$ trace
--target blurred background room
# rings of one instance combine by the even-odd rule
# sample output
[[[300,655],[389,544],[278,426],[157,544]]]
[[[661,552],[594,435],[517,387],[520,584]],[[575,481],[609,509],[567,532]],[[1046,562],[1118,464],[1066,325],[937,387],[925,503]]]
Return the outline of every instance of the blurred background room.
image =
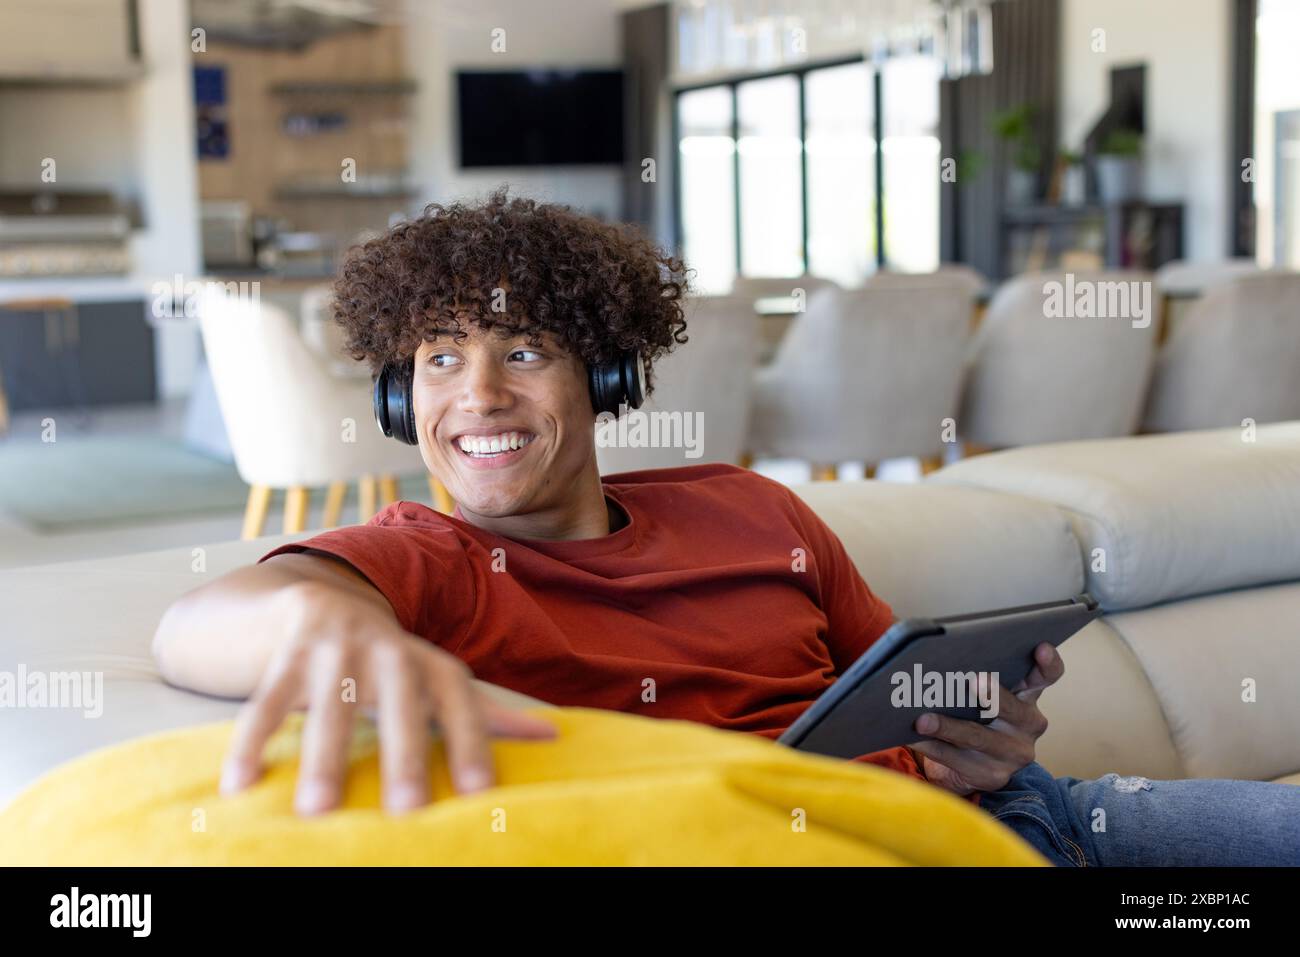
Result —
[[[676,448],[600,448],[602,472],[718,460],[751,466],[782,481],[914,481],[958,457],[1027,444],[1220,427],[1300,418],[1300,1],[1289,0],[317,0],[0,0],[0,569],[363,522],[396,498],[452,507],[413,449],[382,438],[373,422],[369,371],[346,356],[330,319],[330,283],[347,248],[434,203],[481,197],[497,187],[639,226],[695,269],[688,345],[664,361],[655,408],[698,414],[705,426],[700,458]],[[1136,283],[1152,297],[1130,324],[1086,325],[1044,310],[1045,283]]]

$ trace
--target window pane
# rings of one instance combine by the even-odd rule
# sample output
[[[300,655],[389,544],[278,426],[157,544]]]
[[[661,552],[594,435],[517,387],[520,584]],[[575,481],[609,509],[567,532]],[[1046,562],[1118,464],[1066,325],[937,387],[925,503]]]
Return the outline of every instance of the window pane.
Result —
[[[864,63],[809,71],[805,80],[806,144],[808,169],[809,271],[848,287],[860,285],[876,266],[875,219],[875,153],[872,73]]]
[[[702,293],[724,293],[732,287],[735,274],[734,142],[732,138],[732,97],[729,87],[710,87],[681,94],[677,101],[680,139],[679,148],[683,252],[687,265],[695,270],[694,286]]]
[[[1254,198],[1256,217],[1256,254],[1261,265],[1300,269],[1300,59],[1295,56],[1295,39],[1300,33],[1300,7],[1291,0],[1260,0],[1257,14],[1254,140]]]
[[[738,84],[741,227],[741,272],[747,276],[796,277],[804,272],[802,213],[801,141],[799,126],[799,85],[796,77],[787,75]]]
[[[890,58],[882,69],[883,170],[885,254],[890,267],[900,271],[928,271],[937,268],[939,261],[940,147],[938,135],[940,60],[920,55]]]

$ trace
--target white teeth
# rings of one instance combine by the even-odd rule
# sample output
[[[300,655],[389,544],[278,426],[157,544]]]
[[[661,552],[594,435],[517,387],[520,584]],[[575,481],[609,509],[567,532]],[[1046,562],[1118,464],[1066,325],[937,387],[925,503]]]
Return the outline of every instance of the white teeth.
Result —
[[[457,441],[461,450],[467,454],[479,456],[487,456],[520,449],[529,443],[533,437],[529,435],[516,432],[509,432],[491,436],[480,436],[464,435],[459,437]]]

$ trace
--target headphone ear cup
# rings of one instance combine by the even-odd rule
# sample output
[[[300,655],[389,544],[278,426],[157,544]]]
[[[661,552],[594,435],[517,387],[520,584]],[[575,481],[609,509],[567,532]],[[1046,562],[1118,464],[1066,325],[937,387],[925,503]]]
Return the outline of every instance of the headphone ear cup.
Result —
[[[390,367],[385,365],[380,371],[374,382],[372,400],[373,410],[377,424],[382,434],[387,437],[391,437],[393,433],[388,415],[387,395],[390,372]]]
[[[645,397],[644,365],[637,351],[622,352],[613,362],[590,366],[589,371],[589,383],[592,406],[597,415],[605,413],[618,415],[623,405],[631,409],[639,408]]]
[[[589,366],[589,390],[592,407],[597,416],[608,413],[617,415],[618,405],[617,401],[610,402],[613,391],[610,380],[618,375],[617,365],[610,363]]]
[[[645,372],[645,366],[638,351],[630,351],[623,354],[621,362],[621,367],[626,405],[631,409],[638,409],[645,400],[646,387]]]
[[[411,387],[411,376],[403,369],[386,365],[376,380],[373,401],[377,424],[383,434],[410,445],[418,445]]]
[[[404,414],[403,418],[404,428],[402,439],[407,445],[418,445],[418,436],[416,428],[416,423],[413,405],[413,369],[412,374],[403,378],[400,391]]]

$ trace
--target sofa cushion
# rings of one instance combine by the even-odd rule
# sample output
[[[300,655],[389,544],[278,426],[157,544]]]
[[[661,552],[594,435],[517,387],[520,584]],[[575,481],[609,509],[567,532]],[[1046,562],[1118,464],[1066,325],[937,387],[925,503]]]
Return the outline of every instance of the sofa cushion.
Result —
[[[43,771],[87,751],[160,730],[227,719],[234,715],[240,703],[175,689],[162,682],[150,651],[151,639],[164,609],[182,594],[241,565],[251,564],[277,544],[304,537],[300,534],[185,549],[176,549],[105,559],[0,571],[0,607],[3,611],[3,638],[0,642],[0,681],[22,678],[25,687],[68,681],[54,676],[78,673],[91,677],[76,682],[74,690],[83,695],[82,707],[5,707],[0,730],[0,806]],[[513,705],[527,704],[531,699],[483,684],[484,689]]]
[[[29,865],[665,865],[1043,864],[1024,841],[970,804],[932,786],[882,768],[805,755],[747,733],[720,731],[688,723],[577,709],[537,710],[560,730],[554,741],[494,741],[498,786],[474,795],[452,796],[439,743],[432,745],[430,777],[435,802],[405,815],[390,815],[381,810],[378,750],[373,725],[361,722],[353,749],[342,811],[308,820],[292,812],[302,720],[292,717],[268,745],[268,771],[260,782],[232,798],[216,793],[220,763],[232,730],[229,723],[163,733],[88,755],[45,776],[0,814],[0,866]]]
[[[1259,427],[1254,442],[1243,441],[1243,430],[1233,429],[1053,444],[1008,450],[963,460],[933,474],[926,484],[974,486],[1011,492],[1058,504],[1068,510],[1086,562],[1087,588],[1111,612],[1224,589],[1300,579],[1300,421]]]
[[[1038,703],[1050,726],[1037,744],[1037,761],[1055,775],[1091,779],[1113,772],[1123,775],[1140,775],[1160,779],[1176,779],[1186,776],[1170,737],[1161,703],[1138,659],[1104,618],[1094,622],[1066,641],[1059,649],[1066,670],[1062,679],[1042,694]]]
[[[1300,668],[1300,583],[1233,592],[1110,616],[1106,620],[1137,658],[1156,692],[1185,776],[1268,780],[1300,771]]]
[[[890,603],[898,617],[935,617],[1072,597],[1083,589],[1083,569],[1078,547],[1065,514],[1054,506],[1021,497],[979,490],[924,484],[909,485],[869,481],[811,483],[794,488],[840,538],[849,555],[874,592]]]

